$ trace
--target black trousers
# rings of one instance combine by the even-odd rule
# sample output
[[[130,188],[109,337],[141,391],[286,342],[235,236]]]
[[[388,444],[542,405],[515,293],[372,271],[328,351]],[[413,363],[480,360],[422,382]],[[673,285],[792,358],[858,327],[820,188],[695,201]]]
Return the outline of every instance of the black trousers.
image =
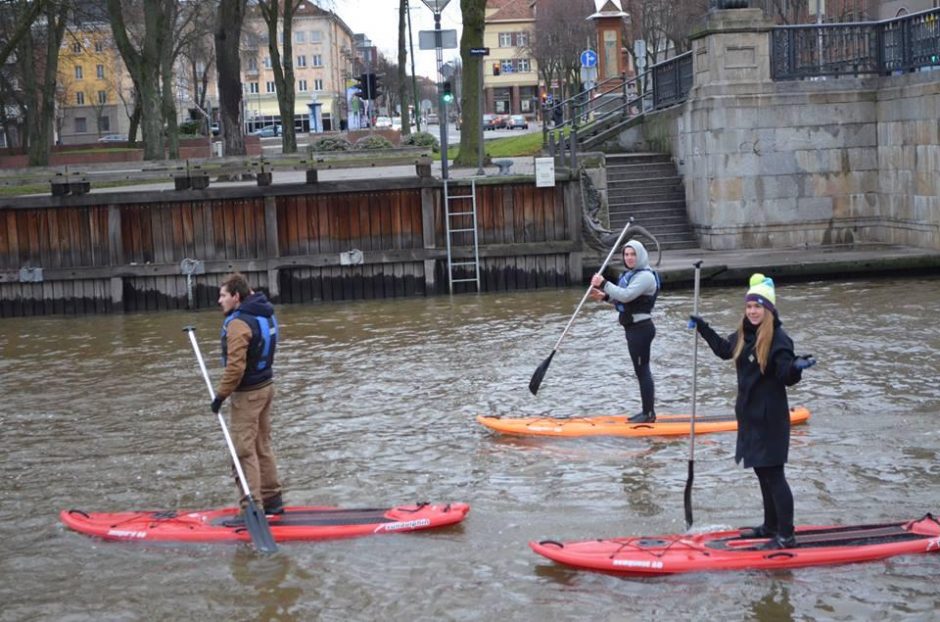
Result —
[[[794,505],[792,493],[784,475],[784,465],[765,467],[753,467],[759,481],[763,499],[764,515],[764,526],[770,531],[778,534],[783,537],[791,537],[794,533]]]
[[[644,320],[637,323],[631,324],[624,327],[626,340],[634,371],[638,380],[642,403],[642,411],[647,414],[654,413],[655,386],[650,366],[650,360],[651,344],[656,334],[656,330],[652,320]]]

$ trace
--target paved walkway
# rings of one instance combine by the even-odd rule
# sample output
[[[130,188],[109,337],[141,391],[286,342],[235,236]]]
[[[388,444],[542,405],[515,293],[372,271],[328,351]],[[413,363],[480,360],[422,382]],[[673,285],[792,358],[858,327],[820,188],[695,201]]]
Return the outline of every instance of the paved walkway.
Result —
[[[762,272],[779,281],[798,281],[866,276],[934,274],[940,276],[940,250],[874,243],[781,249],[718,251],[691,249],[664,251],[658,270],[664,283],[682,287],[694,283],[694,262],[702,260],[701,277],[703,284],[738,284],[746,282],[751,273]],[[589,276],[603,261],[603,256],[589,255],[584,258],[584,271]],[[613,262],[615,271],[622,270],[622,263]],[[657,261],[656,253],[651,253],[651,262]]]

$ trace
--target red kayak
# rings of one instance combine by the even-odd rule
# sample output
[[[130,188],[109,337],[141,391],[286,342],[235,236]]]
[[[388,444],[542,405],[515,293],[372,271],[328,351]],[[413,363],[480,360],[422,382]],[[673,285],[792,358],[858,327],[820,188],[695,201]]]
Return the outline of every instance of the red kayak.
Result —
[[[469,505],[462,503],[452,503],[444,505],[422,503],[382,509],[346,509],[330,507],[286,507],[284,514],[268,516],[271,532],[276,542],[333,539],[379,534],[408,532],[436,528],[461,522],[470,510]],[[250,541],[251,537],[243,522],[235,519],[237,507],[203,511],[147,511],[112,513],[89,513],[74,509],[60,512],[60,518],[67,527],[84,534],[110,540],[193,542]]]
[[[929,513],[920,519],[901,523],[846,526],[803,526],[796,529],[796,547],[776,550],[762,550],[758,548],[768,540],[743,537],[742,530],[725,531],[690,535],[673,535],[560,542],[549,540],[528,543],[535,552],[556,562],[579,568],[639,576],[659,575],[718,570],[768,570],[869,561],[900,555],[940,552],[940,522]]]

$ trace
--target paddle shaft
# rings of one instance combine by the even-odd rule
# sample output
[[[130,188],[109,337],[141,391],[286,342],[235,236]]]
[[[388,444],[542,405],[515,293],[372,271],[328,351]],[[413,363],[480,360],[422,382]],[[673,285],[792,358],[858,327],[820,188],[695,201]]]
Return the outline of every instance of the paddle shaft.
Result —
[[[556,351],[572,325],[579,312],[589,296],[593,286],[589,285],[563,331],[553,347],[553,352]],[[619,247],[627,232],[633,223],[633,218],[631,217],[614,244],[598,270],[598,273],[603,273],[613,255]]]
[[[217,415],[240,482],[245,495],[249,500],[252,499],[251,493],[231,437],[221,412],[220,411]],[[188,334],[211,399],[215,400],[215,394],[197,341],[195,337],[195,330],[192,326],[184,329]]]
[[[687,481],[684,493],[684,506],[687,529],[691,528],[693,521],[691,495],[694,478],[694,464],[695,430],[697,399],[697,367],[698,333],[697,328],[693,328],[693,361],[691,414],[690,427],[690,455],[688,463]],[[693,264],[695,269],[694,276],[693,315],[698,316],[700,284],[700,268],[703,261],[699,260]]]

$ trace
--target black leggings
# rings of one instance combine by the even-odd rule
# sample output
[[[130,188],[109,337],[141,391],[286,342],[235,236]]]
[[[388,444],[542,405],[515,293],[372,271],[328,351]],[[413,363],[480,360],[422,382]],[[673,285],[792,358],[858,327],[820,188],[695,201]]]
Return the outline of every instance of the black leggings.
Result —
[[[783,465],[764,467],[753,467],[759,481],[763,499],[764,515],[764,526],[770,531],[778,534],[783,537],[791,537],[794,533],[794,506],[792,492],[786,480]]]
[[[638,379],[642,402],[642,411],[647,414],[655,413],[654,406],[655,388],[650,366],[650,360],[651,344],[656,334],[656,330],[652,320],[644,320],[624,327],[626,340],[634,371]]]

